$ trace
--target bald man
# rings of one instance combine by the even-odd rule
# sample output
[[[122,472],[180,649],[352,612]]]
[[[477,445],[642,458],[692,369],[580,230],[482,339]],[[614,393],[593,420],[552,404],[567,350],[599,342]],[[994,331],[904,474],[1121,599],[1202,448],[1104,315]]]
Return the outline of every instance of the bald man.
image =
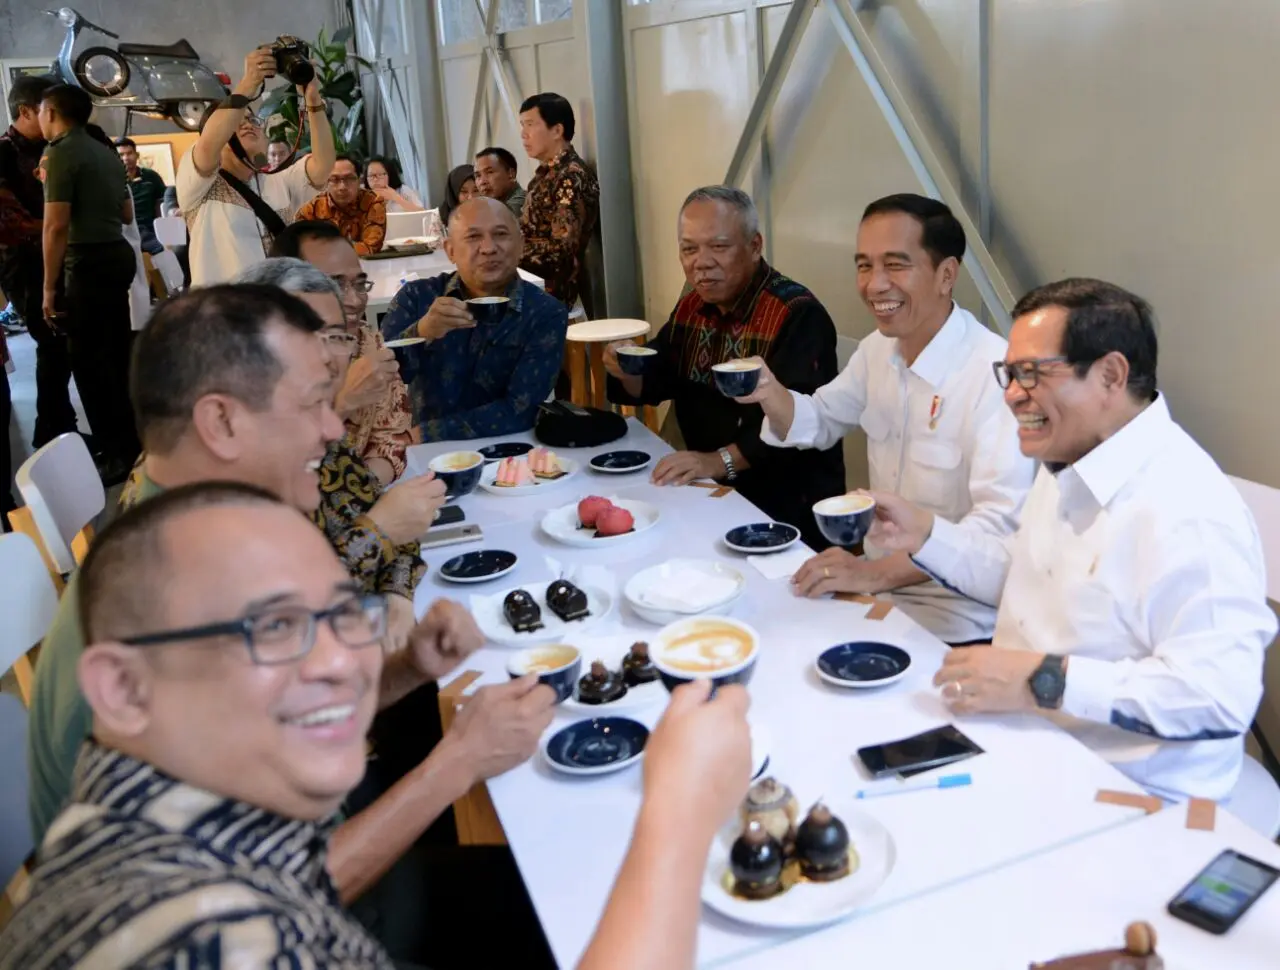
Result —
[[[387,341],[420,337],[424,342],[410,347],[402,374],[410,390],[413,411],[424,441],[467,439],[507,434],[532,428],[538,407],[551,391],[562,364],[568,313],[564,305],[535,286],[520,279],[517,270],[523,247],[520,229],[509,209],[501,201],[480,197],[459,205],[451,215],[445,250],[457,271],[430,279],[410,281],[397,293],[380,327]],[[491,298],[491,302],[477,303],[478,298]]]

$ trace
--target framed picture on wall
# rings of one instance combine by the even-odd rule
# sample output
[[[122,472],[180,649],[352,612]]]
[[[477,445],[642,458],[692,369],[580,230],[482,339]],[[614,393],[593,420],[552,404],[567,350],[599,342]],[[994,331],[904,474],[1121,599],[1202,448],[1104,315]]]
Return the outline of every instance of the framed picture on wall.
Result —
[[[140,167],[151,169],[160,175],[166,185],[174,185],[176,180],[172,146],[167,142],[160,142],[152,144],[137,143],[137,149]]]
[[[14,58],[0,59],[0,111],[3,111],[7,126],[13,122],[8,113],[8,93],[13,82],[16,78],[26,75],[49,75],[56,58],[56,54],[43,58]]]

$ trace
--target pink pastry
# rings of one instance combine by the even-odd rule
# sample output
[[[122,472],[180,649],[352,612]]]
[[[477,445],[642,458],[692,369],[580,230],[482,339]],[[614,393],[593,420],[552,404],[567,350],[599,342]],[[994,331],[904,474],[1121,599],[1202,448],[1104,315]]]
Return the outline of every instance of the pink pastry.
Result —
[[[634,518],[630,512],[619,507],[612,507],[603,511],[597,516],[596,523],[597,537],[605,537],[623,534],[631,531],[634,527]]]
[[[557,458],[551,450],[540,447],[536,447],[527,454],[529,467],[537,478],[559,478],[563,473]]]
[[[495,486],[510,487],[521,487],[535,484],[534,474],[523,457],[512,458],[508,457],[500,461],[494,482]]]
[[[596,526],[599,515],[604,511],[614,506],[608,499],[598,496],[588,496],[580,501],[578,505],[578,516],[583,527],[592,529]]]

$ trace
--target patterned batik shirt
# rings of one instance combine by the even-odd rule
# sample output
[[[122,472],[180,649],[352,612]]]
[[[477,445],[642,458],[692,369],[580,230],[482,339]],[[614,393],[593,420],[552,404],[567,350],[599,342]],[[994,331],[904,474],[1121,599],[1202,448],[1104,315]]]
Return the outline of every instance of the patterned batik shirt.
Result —
[[[408,446],[417,443],[417,436],[411,413],[407,386],[399,376],[391,382],[389,393],[379,403],[357,410],[346,422],[348,441],[354,451],[367,461],[372,458],[382,458],[390,462],[397,480],[406,469],[406,451]],[[361,326],[358,332],[357,357],[377,352],[385,346],[380,333],[370,327]]]
[[[546,291],[572,309],[579,295],[581,261],[597,219],[599,204],[599,183],[597,177],[570,145],[552,161],[539,166],[528,187],[521,222],[524,244],[521,267],[545,280]]]
[[[836,331],[829,314],[811,291],[761,262],[741,294],[726,311],[704,301],[695,290],[682,297],[666,324],[647,345],[658,351],[646,368],[640,396],[633,399],[617,379],[608,379],[609,398],[616,403],[655,405],[671,399],[687,448],[708,454],[735,443],[750,466],[733,482],[736,488],[773,518],[797,526],[808,543],[825,549],[828,544],[816,530],[811,511],[813,502],[845,491],[841,444],[822,451],[771,447],[759,438],[764,413],[759,405],[742,405],[720,393],[713,382],[712,366],[733,359],[760,355],[783,387],[808,395],[837,376]]]
[[[26,900],[0,935],[0,970],[94,968],[284,968],[333,967],[390,970],[394,966],[384,950],[342,906],[326,868],[328,842],[337,818],[314,822],[292,819],[182,783],[126,755],[86,741],[77,762],[71,802],[50,827]]]
[[[295,217],[296,221],[318,220],[333,223],[352,244],[359,256],[366,256],[379,252],[383,246],[386,229],[386,205],[371,189],[361,189],[355,202],[350,207],[340,207],[324,192],[299,208]]]
[[[400,595],[412,600],[414,592],[426,571],[417,541],[397,545],[378,528],[368,514],[382,493],[382,484],[345,439],[331,444],[320,467],[321,503],[312,518],[323,530],[349,572],[369,592]]]
[[[422,441],[459,440],[513,433],[532,429],[538,408],[552,391],[563,361],[567,319],[566,306],[533,285],[517,278],[507,289],[509,304],[496,322],[483,318],[476,327],[454,330],[439,339],[409,347],[402,373],[409,386],[414,416],[419,422]],[[417,325],[437,297],[447,296],[465,301],[469,294],[457,273],[408,282],[396,295],[382,323],[382,334],[387,340],[417,336]]]

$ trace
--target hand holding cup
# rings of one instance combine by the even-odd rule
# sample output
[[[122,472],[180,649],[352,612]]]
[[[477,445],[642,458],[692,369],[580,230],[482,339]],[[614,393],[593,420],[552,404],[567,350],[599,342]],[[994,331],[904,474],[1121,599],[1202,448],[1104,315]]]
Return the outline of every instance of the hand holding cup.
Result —
[[[441,296],[435,299],[427,313],[417,324],[417,334],[427,340],[437,340],[458,329],[471,329],[477,325],[465,302],[454,298]]]

